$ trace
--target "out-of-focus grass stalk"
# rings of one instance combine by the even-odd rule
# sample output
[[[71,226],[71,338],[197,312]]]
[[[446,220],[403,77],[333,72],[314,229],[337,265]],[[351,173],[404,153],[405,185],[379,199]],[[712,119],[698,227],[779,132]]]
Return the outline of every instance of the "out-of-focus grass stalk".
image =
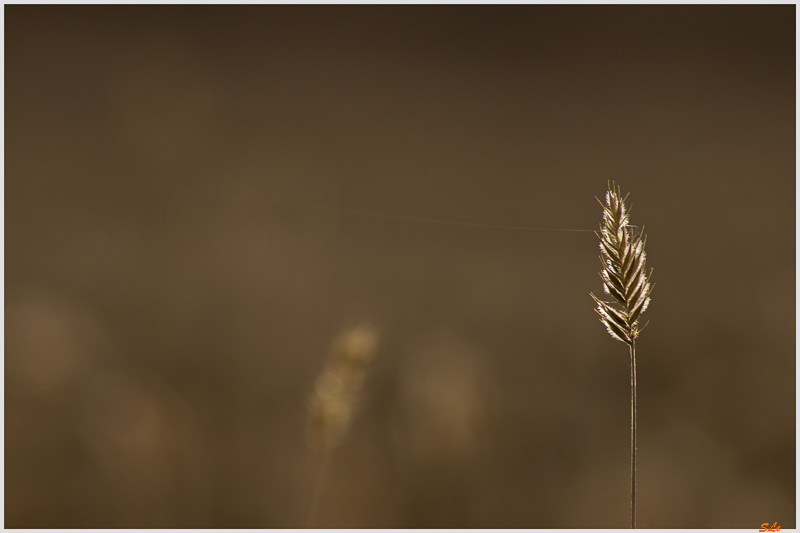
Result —
[[[324,482],[333,449],[341,442],[350,425],[358,395],[363,385],[364,377],[373,357],[377,341],[377,333],[370,328],[362,326],[345,332],[334,342],[332,352],[325,370],[318,378],[311,399],[309,408],[308,431],[309,441],[312,449],[317,455],[316,473],[307,518],[307,527],[312,527],[319,506]]]

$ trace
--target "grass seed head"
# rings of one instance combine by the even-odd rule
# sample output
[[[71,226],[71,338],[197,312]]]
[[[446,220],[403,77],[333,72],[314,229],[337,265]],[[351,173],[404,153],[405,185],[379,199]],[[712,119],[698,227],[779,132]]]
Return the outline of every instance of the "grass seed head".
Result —
[[[326,370],[318,378],[311,398],[309,410],[309,436],[313,445],[331,448],[339,442],[349,427],[357,397],[362,387],[365,374],[373,357],[378,336],[374,330],[362,326],[346,332],[335,341]]]
[[[645,248],[646,238],[643,232],[633,231],[630,221],[629,211],[626,205],[627,196],[623,198],[619,187],[609,182],[605,205],[598,199],[603,209],[603,222],[597,234],[600,240],[600,258],[602,267],[600,273],[605,293],[614,300],[607,302],[591,294],[597,305],[596,311],[612,337],[631,346],[641,330],[638,325],[639,318],[649,305],[653,285],[649,281],[650,274],[645,269],[646,257]]]

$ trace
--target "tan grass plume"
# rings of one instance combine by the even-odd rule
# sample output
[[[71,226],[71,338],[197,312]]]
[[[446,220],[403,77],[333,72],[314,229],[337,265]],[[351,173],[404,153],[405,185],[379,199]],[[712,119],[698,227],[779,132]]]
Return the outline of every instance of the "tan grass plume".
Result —
[[[600,274],[603,281],[604,292],[613,298],[613,302],[606,302],[590,293],[597,304],[596,310],[611,336],[629,345],[631,389],[631,527],[636,528],[636,475],[637,429],[635,341],[643,328],[639,328],[639,318],[648,307],[653,286],[649,280],[650,274],[645,271],[646,254],[644,249],[646,238],[642,232],[632,231],[626,204],[627,196],[622,199],[620,188],[610,182],[605,205],[598,199],[603,209],[603,222],[599,233],[602,267]]]
[[[339,442],[349,427],[358,394],[362,388],[365,374],[372,360],[377,339],[376,333],[372,330],[362,326],[346,332],[335,340],[327,367],[317,380],[310,404],[309,413],[309,433],[313,444],[331,448]]]
[[[377,341],[377,333],[369,327],[361,326],[342,333],[334,342],[331,354],[326,368],[318,378],[309,404],[308,433],[310,444],[319,454],[316,478],[311,496],[311,500],[307,517],[307,527],[312,527],[321,496],[322,487],[330,457],[334,447],[339,444],[349,428],[367,370],[373,358]]]

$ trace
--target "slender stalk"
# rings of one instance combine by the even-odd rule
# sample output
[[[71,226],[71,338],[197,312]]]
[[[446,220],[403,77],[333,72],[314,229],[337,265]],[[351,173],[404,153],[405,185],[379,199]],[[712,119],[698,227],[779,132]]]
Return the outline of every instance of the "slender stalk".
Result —
[[[637,414],[636,401],[636,378],[635,351],[634,341],[630,345],[631,369],[631,528],[636,529],[636,453],[637,449],[636,438],[637,435],[636,430]]]
[[[308,512],[306,528],[311,529],[313,526],[314,520],[318,509],[322,491],[322,487],[324,482],[331,453],[331,449],[325,449],[323,452],[317,468],[317,473],[313,488],[311,501]]]

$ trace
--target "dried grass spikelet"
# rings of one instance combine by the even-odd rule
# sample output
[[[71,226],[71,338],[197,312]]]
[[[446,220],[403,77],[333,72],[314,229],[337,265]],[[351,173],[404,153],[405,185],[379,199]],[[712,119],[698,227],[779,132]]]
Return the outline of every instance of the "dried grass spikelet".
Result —
[[[361,326],[344,333],[335,341],[327,367],[317,380],[310,404],[309,417],[309,436],[312,445],[330,449],[338,443],[346,432],[349,426],[358,394],[362,387],[367,368],[372,361],[378,336],[375,331],[367,327]]]
[[[645,272],[646,255],[644,250],[646,239],[643,233],[634,234],[630,229],[628,209],[625,204],[626,197],[622,199],[619,187],[610,182],[606,197],[606,206],[598,199],[603,207],[603,223],[599,232],[602,269],[599,274],[603,280],[604,292],[614,298],[612,302],[605,302],[591,294],[597,305],[596,311],[612,337],[631,346],[639,333],[638,320],[640,316],[648,307],[653,286],[649,281],[650,273]]]

